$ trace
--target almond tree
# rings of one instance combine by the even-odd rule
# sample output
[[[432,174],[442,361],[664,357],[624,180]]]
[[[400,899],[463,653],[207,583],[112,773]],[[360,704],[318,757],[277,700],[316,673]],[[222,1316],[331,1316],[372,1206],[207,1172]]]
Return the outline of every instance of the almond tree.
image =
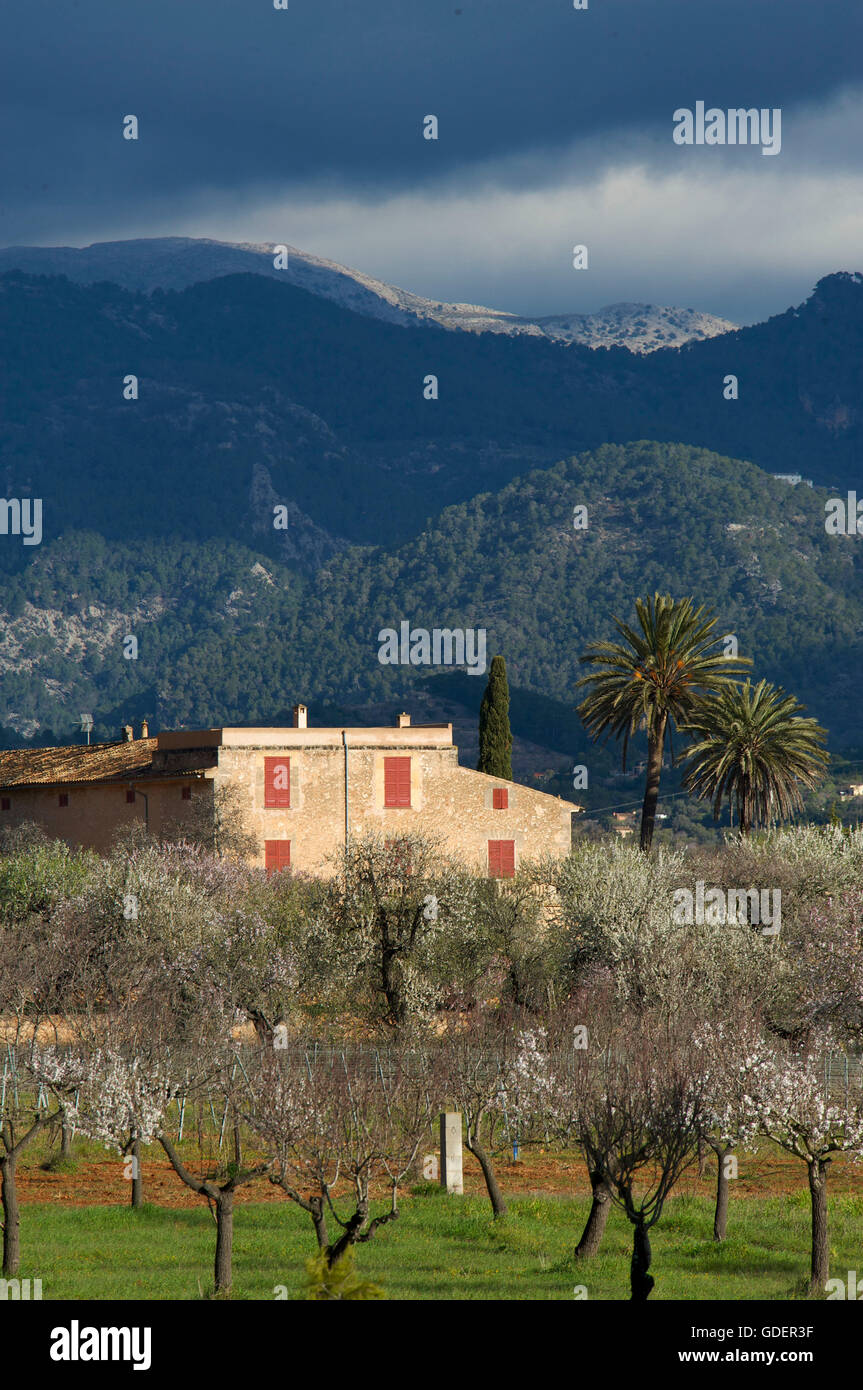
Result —
[[[261,1050],[243,1093],[242,1115],[277,1163],[270,1180],[311,1217],[319,1247],[331,1268],[351,1246],[371,1240],[379,1228],[398,1218],[398,1190],[414,1165],[420,1145],[431,1124],[432,1079],[428,1059],[421,1050],[336,1048],[313,1049],[294,1046]],[[389,1204],[384,1210],[372,1215],[372,1184],[381,1184],[389,1191]]]
[[[32,873],[32,865],[13,865],[0,861],[15,891],[10,891],[11,903],[4,903],[0,927],[0,1042],[5,1049],[0,1077],[0,1205],[3,1215],[2,1273],[7,1278],[16,1276],[20,1262],[20,1212],[16,1172],[23,1153],[43,1131],[51,1131],[63,1117],[62,1104],[39,1106],[40,1092],[25,1064],[39,1031],[51,1023],[44,1007],[51,953],[46,947],[43,912],[51,892],[51,876],[41,864],[39,873]]]
[[[604,1042],[582,1049],[556,1047],[548,1061],[553,1103],[562,1131],[571,1134],[584,1155],[590,1172],[604,1177],[613,1202],[623,1210],[634,1229],[630,1276],[632,1301],[646,1301],[653,1287],[649,1231],[660,1218],[666,1199],[695,1153],[704,1123],[704,1089],[700,1058],[691,1041],[692,1023],[682,1018],[675,1028],[648,1015],[620,1015]]]
[[[729,1196],[728,1162],[735,1149],[750,1145],[760,1130],[759,1104],[749,1080],[749,1061],[760,1045],[761,1035],[756,1019],[742,1015],[733,1020],[710,1022],[695,1030],[693,1040],[696,1048],[704,1054],[703,1071],[705,1094],[702,1116],[702,1137],[715,1154],[717,1162],[717,1182],[713,1229],[714,1239],[719,1242],[726,1238]]]
[[[826,1029],[834,1031],[839,1039],[858,1049],[863,1041],[863,892],[856,889],[837,893],[809,906],[807,911],[793,917],[789,926],[783,928],[782,972],[776,972],[770,1003],[770,1020],[773,1030],[797,1046],[804,1047]]]
[[[216,1295],[229,1295],[232,1285],[233,1224],[235,1195],[239,1188],[267,1174],[272,1166],[270,1159],[250,1168],[242,1168],[235,1164],[229,1165],[225,1173],[199,1177],[185,1164],[176,1146],[163,1127],[157,1136],[175,1171],[187,1187],[206,1199],[215,1216],[217,1231],[214,1265],[214,1283]]]
[[[132,1154],[132,1207],[143,1206],[143,1186],[140,1162],[140,1146],[151,1144],[158,1136],[167,1107],[178,1093],[179,1083],[172,1072],[170,1056],[140,1044],[133,1050],[121,1050],[111,1038],[104,1046],[91,1041],[91,1047],[33,1049],[29,1062],[33,1077],[59,1095],[65,1111],[73,1116],[77,1127],[88,1137],[123,1156]]]
[[[809,1294],[822,1293],[829,1277],[829,1255],[827,1181],[829,1165],[841,1152],[858,1161],[863,1157],[863,1078],[859,1073],[851,1085],[848,1099],[831,1092],[823,1063],[836,1044],[831,1033],[821,1033],[815,1049],[803,1052],[784,1045],[764,1043],[750,1058],[746,1068],[746,1081],[757,1099],[763,1131],[784,1150],[806,1163],[811,1203],[812,1225]]]
[[[41,1132],[57,1124],[60,1117],[59,1107],[41,1109],[32,1084],[32,1079],[21,1063],[20,1049],[7,1046],[0,1098],[0,1203],[3,1215],[2,1275],[7,1278],[16,1277],[20,1262],[20,1212],[17,1184],[17,1165],[23,1153]]]
[[[440,1084],[448,1107],[451,1103],[463,1116],[465,1146],[480,1165],[495,1220],[507,1214],[507,1205],[496,1176],[492,1154],[493,1127],[501,1112],[523,1121],[524,1103],[518,1085],[521,1076],[515,1069],[527,1066],[527,1041],[514,1032],[512,1019],[490,1015],[475,1010],[466,1017],[452,1022],[435,1046],[440,1073]]]

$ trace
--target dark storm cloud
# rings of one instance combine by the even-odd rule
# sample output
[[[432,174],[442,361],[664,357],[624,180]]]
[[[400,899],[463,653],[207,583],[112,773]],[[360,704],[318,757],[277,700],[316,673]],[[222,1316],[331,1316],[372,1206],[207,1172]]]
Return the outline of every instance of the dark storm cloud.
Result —
[[[523,186],[530,178],[530,155],[547,177],[549,158],[584,138],[584,158],[596,171],[630,132],[657,141],[655,157],[672,162],[671,112],[700,98],[724,106],[816,106],[860,78],[863,8],[846,0],[595,0],[581,13],[563,0],[290,0],[289,11],[275,11],[270,0],[91,0],[47,6],[28,0],[5,0],[0,70],[4,122],[0,147],[0,242],[75,240],[79,228],[96,234],[99,217],[130,230],[178,200],[266,190],[281,194],[315,180],[331,192],[378,194],[419,187],[439,178],[469,180],[472,166],[493,160]],[[420,118],[431,111],[441,118],[441,138],[435,145],[420,139]],[[846,161],[855,137],[841,129],[825,158]],[[137,144],[121,139],[121,117],[136,113],[142,130]]]

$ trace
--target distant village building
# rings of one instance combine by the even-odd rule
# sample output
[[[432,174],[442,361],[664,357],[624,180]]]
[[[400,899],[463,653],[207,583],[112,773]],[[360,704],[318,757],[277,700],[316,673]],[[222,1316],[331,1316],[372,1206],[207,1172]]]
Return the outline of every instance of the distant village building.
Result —
[[[639,811],[616,811],[612,813],[612,818],[614,823],[613,827],[617,834],[624,838],[633,834],[639,819]]]
[[[570,851],[573,805],[555,796],[459,766],[450,723],[412,726],[409,715],[401,714],[392,728],[309,728],[306,707],[297,705],[292,728],[226,728],[168,732],[135,738],[129,725],[118,742],[21,751],[0,751],[0,826],[37,821],[51,837],[105,852],[119,827],[142,820],[156,837],[189,813],[200,797],[212,801],[219,787],[231,787],[258,848],[254,861],[272,871],[289,868],[312,873],[332,872],[331,858],[350,837],[425,835],[472,868],[493,877],[511,877],[521,860],[547,854],[564,856]]]
[[[851,784],[841,787],[838,792],[839,798],[843,800],[854,799],[863,797],[863,783]]]
[[[794,473],[789,474],[775,473],[771,476],[777,480],[785,482],[792,486],[797,486],[802,483],[813,489],[813,484],[812,480],[803,478],[802,474]]]

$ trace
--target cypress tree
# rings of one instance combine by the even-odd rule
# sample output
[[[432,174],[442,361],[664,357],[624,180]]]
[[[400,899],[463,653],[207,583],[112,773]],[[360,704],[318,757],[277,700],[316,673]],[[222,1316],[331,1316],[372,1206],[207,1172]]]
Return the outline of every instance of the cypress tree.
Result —
[[[511,761],[512,739],[509,718],[509,693],[504,656],[497,655],[493,658],[479,714],[479,758],[477,766],[478,771],[507,780],[512,780],[512,766]]]

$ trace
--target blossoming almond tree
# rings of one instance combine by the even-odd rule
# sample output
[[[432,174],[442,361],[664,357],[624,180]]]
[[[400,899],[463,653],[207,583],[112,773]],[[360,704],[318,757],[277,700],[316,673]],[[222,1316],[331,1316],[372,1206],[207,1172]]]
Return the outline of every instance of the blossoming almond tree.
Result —
[[[172,1073],[169,1058],[150,1057],[143,1051],[124,1052],[110,1044],[92,1049],[34,1049],[30,1063],[34,1076],[60,1096],[73,1115],[77,1126],[87,1137],[123,1155],[131,1155],[133,1206],[143,1205],[143,1187],[140,1163],[140,1148],[153,1142],[157,1138],[166,1109],[179,1090],[179,1083]]]
[[[435,1045],[441,1070],[441,1080],[446,1108],[453,1106],[463,1117],[465,1146],[480,1165],[495,1220],[506,1215],[507,1205],[496,1175],[492,1153],[495,1122],[502,1117],[510,1124],[518,1122],[522,1131],[537,1106],[526,1102],[541,1087],[544,1075],[542,1054],[537,1052],[537,1035],[514,1032],[512,1020],[476,1009],[448,1027]]]
[[[2,1275],[7,1278],[16,1277],[20,1262],[20,1213],[17,1184],[17,1165],[25,1149],[36,1139],[40,1132],[58,1123],[61,1114],[60,1107],[42,1109],[29,1086],[30,1078],[22,1064],[20,1051],[9,1046],[6,1051],[0,1102],[0,1205],[3,1217]]]
[[[727,1233],[729,1194],[729,1168],[734,1149],[752,1144],[760,1129],[760,1109],[747,1075],[747,1061],[760,1044],[760,1028],[754,1016],[743,1015],[731,1021],[710,1021],[695,1030],[692,1041],[704,1058],[705,1105],[702,1114],[702,1137],[715,1154],[717,1162],[717,1182],[713,1233],[715,1241],[723,1241]]]
[[[822,1293],[829,1277],[829,1255],[827,1181],[829,1164],[841,1153],[856,1161],[863,1159],[863,1074],[849,1080],[848,1099],[831,1088],[823,1062],[836,1045],[832,1034],[824,1031],[813,1049],[802,1053],[787,1046],[764,1044],[745,1063],[745,1082],[757,1103],[763,1131],[786,1151],[806,1163],[811,1202],[812,1224],[809,1293]]]
[[[605,1037],[589,1039],[587,1048],[555,1045],[549,1061],[552,1101],[562,1131],[570,1133],[585,1157],[590,1173],[603,1178],[612,1201],[624,1211],[634,1230],[630,1276],[632,1301],[646,1301],[653,1287],[649,1230],[661,1217],[665,1201],[695,1153],[704,1124],[705,1092],[702,1056],[692,1042],[693,1021],[681,1016],[673,1022],[649,1013],[629,1014],[620,1011],[607,1028]]]
[[[256,1067],[249,1064],[242,1115],[277,1161],[271,1181],[312,1218],[319,1249],[331,1268],[352,1245],[369,1241],[380,1227],[398,1218],[398,1190],[412,1168],[421,1142],[431,1125],[431,1096],[435,1088],[425,1052],[399,1045],[385,1049],[309,1048],[260,1049]],[[389,1207],[372,1216],[372,1188],[377,1182],[389,1190]],[[340,1229],[334,1237],[327,1228],[330,1220]]]

